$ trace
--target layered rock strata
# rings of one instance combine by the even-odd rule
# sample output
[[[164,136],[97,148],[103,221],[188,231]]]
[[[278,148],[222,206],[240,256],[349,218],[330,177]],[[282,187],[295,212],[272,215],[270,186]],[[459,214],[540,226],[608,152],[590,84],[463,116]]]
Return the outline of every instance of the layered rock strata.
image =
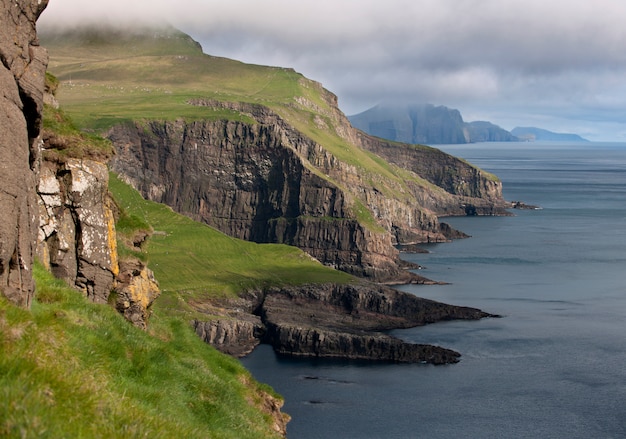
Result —
[[[41,126],[45,73],[48,60],[47,52],[39,45],[36,32],[36,21],[47,5],[47,0],[16,1],[2,0],[0,4],[0,86],[0,139],[0,203],[0,292],[17,304],[28,307],[34,294],[34,282],[32,276],[32,266],[35,254],[37,206],[35,191],[38,169],[38,138]]]
[[[438,214],[492,214],[505,212],[495,206],[501,204],[501,186],[486,180],[479,171],[459,160],[446,155],[447,167],[439,171],[446,174],[456,165],[458,177],[448,181],[441,178],[431,178],[426,185],[406,181],[403,187],[398,181],[385,180],[384,185],[391,189],[385,193],[376,188],[360,170],[338,159],[325,148],[286,123],[276,112],[260,105],[217,102],[197,99],[190,104],[231,109],[254,119],[254,123],[227,120],[209,121],[143,122],[114,127],[108,135],[117,148],[117,154],[111,163],[112,169],[149,199],[167,204],[179,212],[215,227],[231,236],[257,242],[285,243],[299,247],[325,264],[349,273],[379,281],[389,281],[402,275],[396,244],[445,241],[456,236],[455,232],[438,221]],[[337,109],[331,116],[336,119],[335,131],[348,141],[370,146],[378,140],[360,136]],[[430,160],[432,155],[422,155],[423,164],[409,171],[417,173],[426,169],[429,176],[434,173],[429,166],[439,169],[440,162]],[[358,209],[366,209],[374,224],[359,219]],[[437,181],[446,187],[434,189]]]
[[[443,189],[454,198],[455,202],[430,196],[423,188],[415,188],[416,191],[423,193],[420,197],[424,207],[434,212],[439,216],[488,215],[506,216],[510,214],[505,209],[511,206],[503,200],[502,193],[502,183],[493,176],[489,176],[479,169],[462,162],[461,160],[435,148],[419,145],[399,144],[372,137],[364,133],[359,133],[360,143],[366,149],[384,158],[391,163],[415,173],[434,185]]]
[[[460,353],[439,346],[409,343],[383,333],[388,330],[418,326],[445,320],[462,319],[475,320],[491,316],[477,309],[449,305],[421,298],[383,286],[363,282],[355,285],[326,284],[283,288],[270,288],[229,305],[233,311],[227,318],[219,318],[208,321],[194,321],[196,332],[206,341],[224,352],[239,356],[247,354],[259,343],[271,344],[275,351],[285,355],[401,362],[424,362],[436,364],[453,363],[459,361]]]

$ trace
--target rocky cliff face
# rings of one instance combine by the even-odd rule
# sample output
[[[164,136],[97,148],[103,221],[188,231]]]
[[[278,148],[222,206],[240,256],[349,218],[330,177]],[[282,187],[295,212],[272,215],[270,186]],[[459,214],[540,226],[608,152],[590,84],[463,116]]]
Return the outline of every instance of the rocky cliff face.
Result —
[[[337,172],[338,161],[321,147],[292,129],[286,128],[278,116],[260,106],[252,106],[246,109],[254,112],[260,123],[252,124],[231,121],[171,122],[153,122],[113,128],[109,136],[118,149],[111,167],[149,199],[170,205],[179,212],[211,225],[232,236],[257,242],[276,242],[298,246],[326,264],[351,273],[382,278],[389,272],[397,272],[397,253],[388,234],[369,229],[356,219],[350,195],[320,173],[306,165],[307,160],[330,172]]]
[[[361,143],[363,147],[383,157],[391,163],[416,173],[434,185],[443,189],[445,193],[433,197],[432,192],[422,187],[414,188],[418,198],[424,207],[440,216],[481,215],[509,215],[505,209],[510,206],[502,199],[502,185],[500,181],[466,162],[434,148],[404,144],[391,143],[360,132]]]
[[[519,141],[519,139],[512,133],[496,125],[486,121],[473,121],[465,124],[465,129],[467,133],[467,137],[470,142],[502,142]]]
[[[153,272],[141,261],[132,258],[120,261],[119,268],[119,273],[116,279],[114,293],[115,291],[115,307],[125,318],[136,326],[142,329],[146,329],[151,306],[161,293],[158,283],[155,278]]]
[[[117,244],[115,225],[115,206],[108,193],[108,169],[105,163],[89,159],[67,158],[63,160],[49,160],[44,157],[41,163],[40,177],[37,188],[39,211],[39,230],[37,242],[37,253],[39,258],[54,275],[80,290],[87,298],[97,303],[108,303],[111,293],[115,292],[115,306],[132,324],[145,329],[149,315],[149,308],[161,292],[152,272],[141,261],[131,258],[118,261]],[[44,150],[48,153],[56,145],[45,135]]]
[[[490,210],[486,206],[501,202],[500,186],[489,185],[478,171],[465,172],[448,186],[457,185],[456,192],[429,189],[423,185],[386,180],[384,184],[391,189],[384,194],[354,166],[347,164],[285,122],[277,113],[261,105],[227,103],[198,100],[191,104],[232,109],[253,118],[254,123],[232,121],[148,122],[114,127],[108,135],[118,150],[111,164],[112,169],[149,199],[171,205],[176,211],[213,226],[234,237],[259,242],[274,242],[295,245],[326,264],[353,274],[379,280],[389,280],[400,276],[397,252],[393,244],[444,241],[450,238],[449,231],[438,223],[437,214],[465,214],[464,205],[469,198],[484,197],[482,214]],[[326,116],[335,122],[335,131],[350,142],[370,146],[379,141],[373,138],[363,139],[335,106],[335,113]],[[439,162],[424,162],[410,171],[449,172],[438,168]],[[369,225],[358,218],[358,209],[365,209],[375,222]],[[450,169],[456,165],[474,169],[448,157]],[[459,189],[462,179],[466,187],[467,195]],[[489,189],[491,198],[485,198],[484,189]]]
[[[119,273],[113,213],[111,209],[111,201],[108,195],[108,171],[105,164],[86,159],[75,159],[71,158],[62,163],[43,161],[38,187],[40,224],[38,242],[38,252],[41,259],[55,276],[63,279],[83,291],[86,296],[95,302],[106,303],[114,284],[115,276]]]
[[[424,325],[444,320],[461,319],[481,319],[490,315],[476,309],[448,305],[420,298],[382,286],[362,282],[354,285],[309,285],[287,288],[271,288],[230,304],[221,304],[223,309],[232,309],[230,315],[209,321],[194,321],[196,332],[206,341],[223,351],[235,355],[245,355],[261,342],[272,345],[276,352],[287,355],[359,359],[399,362],[426,362],[435,364],[456,363],[461,355],[444,347],[409,343],[385,334],[381,331]]]
[[[0,88],[2,92],[0,99],[0,154],[2,160],[0,170],[0,292],[17,304],[24,306],[30,305],[34,290],[32,271],[36,233],[37,204],[35,193],[38,169],[38,140],[41,124],[45,74],[48,58],[45,49],[39,46],[36,33],[36,20],[47,5],[47,0],[17,1],[1,0],[0,5],[0,61]]]

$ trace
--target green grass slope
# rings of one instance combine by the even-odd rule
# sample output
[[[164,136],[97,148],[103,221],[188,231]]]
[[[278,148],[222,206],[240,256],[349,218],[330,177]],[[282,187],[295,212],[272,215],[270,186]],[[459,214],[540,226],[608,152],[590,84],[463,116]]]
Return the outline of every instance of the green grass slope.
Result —
[[[41,35],[42,42],[49,50],[51,57],[49,69],[63,84],[59,92],[59,99],[79,126],[103,129],[121,121],[141,119],[212,118],[239,118],[237,114],[211,110],[190,105],[186,102],[193,97],[212,98],[224,101],[260,102],[270,106],[278,106],[292,102],[294,96],[308,94],[304,77],[290,69],[251,65],[228,59],[205,55],[199,46],[189,36],[174,29],[161,28],[126,31],[84,29],[63,34]],[[319,97],[312,97],[321,104]]]
[[[172,318],[155,319],[148,334],[127,323],[112,307],[89,303],[77,292],[68,288],[40,267],[36,267],[37,293],[31,310],[18,309],[0,296],[0,437],[15,438],[140,438],[262,438],[279,437],[272,430],[272,419],[260,409],[260,395],[271,390],[254,382],[237,360],[221,354],[201,341],[183,320]]]
[[[350,275],[327,267],[314,260],[296,247],[274,244],[260,244],[234,239],[206,225],[194,221],[173,211],[165,205],[144,200],[139,193],[112,174],[109,185],[114,198],[126,217],[132,218],[141,228],[148,224],[155,230],[145,247],[145,255],[161,286],[162,294],[154,305],[155,313],[184,313],[193,312],[193,304],[224,297],[233,297],[244,291],[272,285],[291,285],[332,282],[345,283],[354,280]],[[121,233],[129,233],[122,228]]]

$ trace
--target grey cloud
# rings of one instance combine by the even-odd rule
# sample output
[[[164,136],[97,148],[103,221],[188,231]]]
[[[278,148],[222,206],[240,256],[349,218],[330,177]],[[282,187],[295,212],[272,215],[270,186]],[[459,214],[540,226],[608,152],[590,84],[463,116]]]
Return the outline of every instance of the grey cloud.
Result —
[[[626,3],[621,0],[409,0],[319,0],[315,1],[265,0],[218,1],[214,0],[173,0],[88,2],[73,0],[54,0],[42,17],[42,27],[87,19],[112,22],[167,21],[187,32],[201,42],[206,52],[254,63],[292,67],[309,77],[319,81],[338,95],[342,109],[349,114],[363,110],[383,100],[400,99],[428,102],[459,108],[468,120],[474,113],[510,129],[509,122],[525,126],[532,121],[550,123],[546,128],[575,130],[583,126],[597,138],[626,139],[622,125],[626,99]]]

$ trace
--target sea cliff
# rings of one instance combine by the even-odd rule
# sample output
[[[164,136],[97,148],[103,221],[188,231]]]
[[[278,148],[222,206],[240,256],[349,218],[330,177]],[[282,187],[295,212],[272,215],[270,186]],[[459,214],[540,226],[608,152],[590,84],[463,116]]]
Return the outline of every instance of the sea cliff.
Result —
[[[57,378],[37,391],[51,401],[45,415],[58,433],[68,418],[56,415],[54,393],[73,395],[73,387],[51,359],[63,360],[72,376],[120,397],[112,399],[125,405],[129,398],[149,405],[149,411],[161,414],[162,399],[135,392],[160,379],[167,389],[182,379],[186,389],[202,389],[178,405],[204,437],[217,421],[206,417],[225,407],[230,433],[259,425],[265,438],[284,433],[286,418],[280,411],[281,399],[262,389],[228,358],[212,349],[198,350],[192,342],[183,342],[192,325],[199,336],[229,354],[243,355],[260,342],[271,344],[279,354],[442,364],[458,361],[459,354],[443,347],[411,344],[383,333],[389,329],[416,326],[451,319],[478,319],[491,316],[481,311],[424,300],[362,279],[331,283],[316,280],[285,282],[278,276],[235,291],[236,298],[203,284],[196,295],[178,289],[163,299],[176,308],[176,317],[162,315],[154,334],[149,325],[152,304],[162,296],[149,262],[150,225],[122,238],[116,226],[127,213],[109,193],[109,165],[145,196],[225,232],[231,237],[266,243],[285,243],[303,249],[298,255],[376,282],[429,282],[405,269],[395,246],[444,241],[461,235],[438,220],[438,215],[504,214],[500,182],[470,165],[433,149],[382,142],[355,130],[339,110],[335,96],[320,85],[285,69],[252,69],[288,78],[288,88],[303,92],[270,103],[196,97],[177,103],[192,113],[190,117],[118,117],[105,127],[112,146],[72,126],[55,104],[56,82],[45,83],[46,51],[39,46],[34,25],[46,2],[2,2],[2,18],[18,26],[0,26],[1,83],[4,93],[1,149],[6,159],[2,166],[0,274],[0,323],[12,362],[6,369],[21,380],[33,369],[40,376]],[[71,290],[40,274],[42,295],[32,314],[28,309],[35,296],[33,272],[35,256]],[[154,366],[180,364],[193,368],[194,379],[155,373]],[[197,55],[203,64],[207,59],[188,36],[180,38],[192,54],[173,56],[180,65]],[[234,399],[248,414],[244,420],[228,401],[216,401],[215,391],[227,392],[238,389]],[[39,401],[13,386],[10,403]],[[121,385],[102,385],[115,367],[123,367]],[[176,340],[198,353],[198,359],[180,358]],[[212,379],[219,373],[221,379],[206,390],[195,375]],[[83,392],[72,401],[71,410],[80,415]],[[14,424],[36,428],[37,415]],[[77,91],[89,97],[90,84],[78,81]],[[110,305],[140,330],[125,322],[106,306]],[[125,419],[102,400],[106,412]],[[50,337],[36,334],[41,327],[52,332]],[[158,96],[150,101],[161,109],[164,105]],[[169,416],[162,427],[174,428]],[[41,339],[55,341],[43,349]],[[128,398],[124,386],[133,387]],[[82,80],[93,80],[83,71]],[[69,67],[83,69],[82,62]],[[7,423],[1,431],[15,428]]]
[[[325,264],[355,275],[382,282],[409,281],[412,276],[403,271],[395,245],[445,241],[460,235],[437,220],[439,215],[505,215],[500,181],[466,163],[433,148],[388,143],[353,129],[336,107],[338,131],[357,146],[383,157],[398,168],[393,176],[371,175],[339,158],[323,145],[305,135],[267,106],[196,100],[190,104],[219,108],[228,108],[253,118],[253,123],[237,121],[147,121],[113,126],[107,135],[118,151],[111,163],[112,169],[149,199],[167,204],[179,212],[211,225],[232,236],[252,241],[284,243],[297,246]],[[406,179],[397,179],[404,172],[408,173]]]
[[[34,295],[33,267],[37,229],[37,204],[35,188],[37,184],[39,160],[39,136],[42,118],[45,74],[48,58],[46,50],[40,46],[36,31],[36,21],[49,2],[40,0],[15,2],[3,0],[0,4],[0,60],[0,87],[3,93],[0,102],[0,153],[2,160],[0,178],[0,288],[3,294],[16,304],[29,306]]]

